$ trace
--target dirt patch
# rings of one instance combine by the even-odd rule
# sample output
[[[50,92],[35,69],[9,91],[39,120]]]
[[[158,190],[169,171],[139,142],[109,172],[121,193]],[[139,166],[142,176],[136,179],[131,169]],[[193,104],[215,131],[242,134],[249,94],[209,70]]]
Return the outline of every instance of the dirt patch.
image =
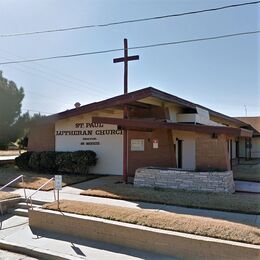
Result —
[[[3,200],[15,198],[19,198],[20,196],[20,195],[12,193],[0,191],[0,201]]]
[[[210,218],[163,212],[153,210],[137,209],[115,206],[111,206],[100,204],[84,202],[61,200],[59,210],[66,212],[96,217],[139,225],[156,228],[193,234],[198,235],[228,240],[236,241],[253,244],[260,244],[260,230],[257,228],[245,225],[222,220],[215,220]],[[53,210],[58,210],[56,201],[55,203],[49,203],[44,205],[43,208]]]
[[[56,174],[56,173],[49,174],[45,174],[36,172],[28,171],[23,171],[21,170],[17,167],[13,165],[8,165],[10,166],[4,166],[0,167],[0,186],[7,184],[9,182],[17,177],[21,175],[24,175],[24,185],[21,181],[21,179],[18,180],[18,182],[11,184],[10,187],[18,188],[22,188],[24,187],[28,189],[37,189],[41,186]],[[90,174],[85,176],[77,175],[70,175],[62,175],[63,182],[62,185],[65,186],[74,184],[89,180],[91,180],[99,177],[102,175],[98,175]],[[44,191],[48,191],[53,189],[53,182],[51,182],[41,189]]]
[[[194,192],[190,191],[183,191],[168,189],[162,189],[140,188],[135,187],[131,184],[117,183],[119,184],[111,184],[93,188],[82,192],[81,195],[85,195],[92,196],[109,198],[126,200],[135,201],[139,201],[171,205],[199,208],[219,210],[255,214],[260,214],[260,194],[256,194],[236,193],[232,194],[222,193]]]

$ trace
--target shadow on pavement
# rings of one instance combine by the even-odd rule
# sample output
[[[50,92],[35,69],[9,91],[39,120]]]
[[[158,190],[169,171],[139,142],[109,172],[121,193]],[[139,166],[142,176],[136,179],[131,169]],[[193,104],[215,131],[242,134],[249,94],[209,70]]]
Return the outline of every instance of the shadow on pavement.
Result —
[[[47,238],[57,240],[68,242],[70,243],[72,248],[76,253],[76,254],[82,256],[86,256],[78,246],[85,246],[98,249],[100,250],[104,250],[116,253],[126,254],[130,256],[137,257],[144,259],[167,259],[173,259],[172,257],[139,250],[131,248],[125,247],[119,245],[115,245],[102,242],[98,241],[83,239],[72,236],[69,236],[57,233],[39,229],[31,228],[32,233],[35,235],[39,237],[39,239],[43,238]],[[152,258],[151,258],[151,254],[153,255]]]

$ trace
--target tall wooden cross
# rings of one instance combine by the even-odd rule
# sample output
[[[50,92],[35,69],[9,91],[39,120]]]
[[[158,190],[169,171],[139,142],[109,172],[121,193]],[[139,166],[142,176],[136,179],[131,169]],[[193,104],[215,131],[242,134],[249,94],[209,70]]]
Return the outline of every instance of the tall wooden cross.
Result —
[[[124,94],[128,93],[128,61],[139,60],[139,55],[129,56],[128,55],[128,44],[127,39],[124,39],[124,57],[118,58],[113,59],[113,62],[116,63],[120,62],[124,62]]]
[[[124,94],[127,94],[128,92],[128,61],[139,60],[139,56],[138,55],[132,56],[128,56],[128,44],[127,39],[124,39],[124,57],[118,58],[113,59],[113,62],[116,63],[120,62],[124,62]],[[126,128],[123,133],[123,177],[125,182],[127,183],[128,179],[127,173],[128,149],[128,134]],[[124,119],[127,119],[128,115],[127,107],[125,104],[124,109]]]

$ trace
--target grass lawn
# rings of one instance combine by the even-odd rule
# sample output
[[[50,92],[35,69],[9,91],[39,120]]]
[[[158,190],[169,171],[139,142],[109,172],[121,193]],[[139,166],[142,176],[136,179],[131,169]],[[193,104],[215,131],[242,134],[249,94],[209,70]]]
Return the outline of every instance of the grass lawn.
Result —
[[[24,180],[25,188],[30,189],[37,189],[47,181],[55,175],[55,173],[49,174],[40,173],[36,172],[28,171],[24,171],[20,170],[17,166],[13,165],[8,165],[0,167],[0,186],[7,184],[7,183],[20,175],[24,175]],[[101,176],[102,175],[98,175],[90,174],[85,176],[73,175],[64,175],[66,174],[62,175],[63,182],[63,186],[65,186],[85,181],[97,178]],[[53,188],[53,184],[51,181],[49,184],[45,186],[42,190],[46,191],[54,189]],[[21,188],[23,188],[22,182],[20,181],[11,185],[10,187]]]
[[[0,191],[0,201],[3,200],[14,198],[16,198],[20,197],[20,195],[7,192],[4,192]]]
[[[93,196],[134,201],[139,201],[155,203],[172,205],[188,207],[209,209],[218,210],[237,212],[256,214],[260,214],[260,194],[255,194],[237,193],[231,194],[200,192],[184,191],[168,189],[162,190],[164,189],[138,188],[135,187],[131,184],[118,183],[116,184],[111,184],[93,188],[82,192],[81,195]]]
[[[234,179],[237,180],[247,181],[260,182],[260,160],[254,159],[256,160],[248,161],[243,161],[242,164],[234,166],[233,169]]]
[[[198,235],[223,239],[253,244],[260,244],[260,229],[243,224],[239,224],[222,220],[215,220],[211,218],[192,216],[180,214],[170,213],[144,209],[138,209],[123,207],[84,202],[61,200],[59,210],[66,212],[96,217],[128,223],[141,225],[156,228],[193,234]],[[44,204],[43,208],[53,210],[58,210],[56,201],[53,203]]]

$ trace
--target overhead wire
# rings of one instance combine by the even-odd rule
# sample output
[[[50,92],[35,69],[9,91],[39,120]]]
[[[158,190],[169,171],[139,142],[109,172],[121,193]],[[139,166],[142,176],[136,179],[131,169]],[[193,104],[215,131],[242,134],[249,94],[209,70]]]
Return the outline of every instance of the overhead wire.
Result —
[[[144,49],[148,48],[159,47],[165,46],[182,44],[194,42],[198,42],[212,40],[242,36],[256,34],[260,32],[260,29],[255,31],[242,32],[231,34],[220,35],[209,37],[192,39],[177,41],[168,42],[152,44],[145,45],[139,46],[129,47],[128,50]],[[118,48],[116,49],[103,50],[99,51],[87,52],[78,53],[63,55],[52,56],[39,58],[35,58],[22,60],[18,60],[5,62],[0,62],[0,65],[3,65],[14,64],[31,62],[40,61],[58,59],[71,58],[75,57],[93,55],[109,53],[121,51],[125,50],[122,48]]]
[[[52,68],[49,68],[45,65],[35,62],[34,62],[33,66],[31,66],[27,65],[28,69],[36,71],[41,77],[46,78],[50,81],[54,82],[55,81],[58,85],[63,86],[65,86],[63,82],[67,83],[71,83],[77,86],[73,86],[65,85],[80,92],[88,90],[89,91],[96,95],[98,95],[102,97],[109,94],[109,91],[102,90],[102,89],[89,82],[79,79],[77,79],[73,80],[73,76],[66,75],[65,73],[55,72],[54,72]],[[9,57],[11,55],[18,58],[24,58],[19,55],[12,53],[9,51],[4,50],[0,49],[0,52],[7,52]],[[12,60],[8,57],[3,57],[9,61]],[[53,74],[53,77],[49,76],[49,74]],[[36,73],[30,72],[34,75]],[[60,74],[64,74],[65,76],[60,75]],[[48,72],[45,71],[47,68]],[[38,67],[42,67],[43,68],[38,68]],[[60,81],[63,81],[61,84]]]
[[[14,67],[12,68],[38,77],[40,77],[49,82],[53,83],[59,87],[70,89],[82,93],[84,90],[88,95],[99,96],[100,98],[104,98],[105,94],[100,93],[101,91],[93,89],[92,87],[86,87],[80,86],[74,87],[76,86],[71,86],[69,81],[64,79],[63,82],[56,78],[58,77],[52,77],[45,73],[45,72],[38,69],[34,67],[33,68],[29,67],[24,67],[24,63],[22,67]],[[55,98],[53,97],[48,97],[50,98],[54,100],[54,99],[58,101],[55,92],[51,93],[55,94]],[[5,59],[10,60],[10,59],[5,57],[1,55],[0,57],[4,58]],[[20,64],[12,64],[12,66],[18,66],[22,64]],[[36,95],[42,96],[42,94],[36,93],[33,94]],[[32,93],[31,91],[26,90],[27,92],[31,92]],[[69,94],[68,97],[72,97]],[[71,81],[74,85],[75,83]],[[82,97],[82,96],[83,95],[79,96]],[[61,103],[61,98],[60,101]]]
[[[4,38],[33,35],[42,34],[60,32],[76,30],[89,29],[93,28],[106,27],[119,25],[124,24],[143,22],[157,20],[182,16],[191,15],[202,13],[218,11],[226,9],[235,8],[244,6],[255,5],[260,3],[260,1],[254,1],[252,2],[247,2],[235,4],[228,5],[205,9],[193,11],[179,13],[171,14],[164,15],[151,17],[135,19],[131,19],[127,20],[112,22],[100,24],[86,25],[62,28],[43,30],[27,32],[16,33],[4,34],[0,34],[0,38]]]

